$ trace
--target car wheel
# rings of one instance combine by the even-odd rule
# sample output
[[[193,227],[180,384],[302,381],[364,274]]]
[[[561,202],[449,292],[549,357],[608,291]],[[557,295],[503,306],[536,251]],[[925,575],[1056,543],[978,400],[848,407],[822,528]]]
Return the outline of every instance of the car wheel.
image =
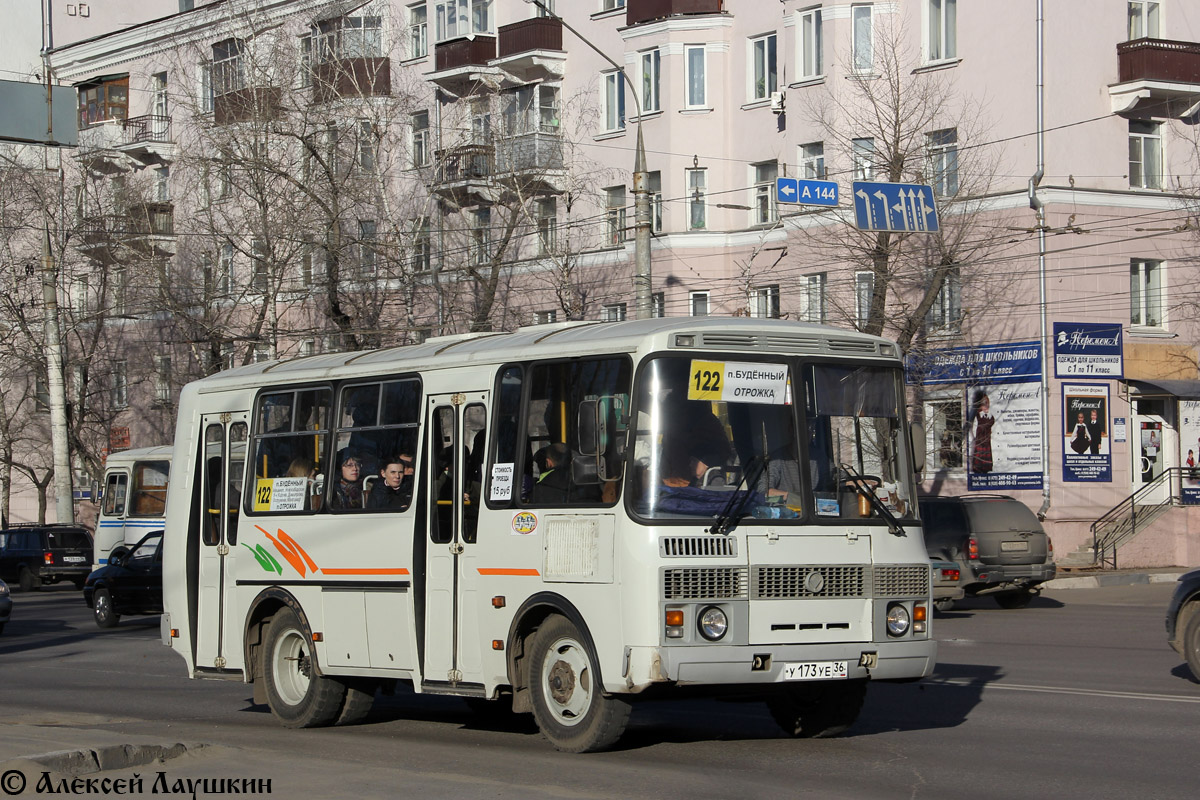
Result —
[[[1194,680],[1200,683],[1200,609],[1196,609],[1190,616],[1185,628],[1182,641],[1184,654]]]
[[[313,643],[294,610],[284,607],[273,618],[268,626],[264,656],[264,674],[268,703],[273,713],[285,726],[296,728],[326,726],[337,720],[342,710],[346,693],[346,686],[337,680],[317,674]]]
[[[937,612],[944,613],[950,611],[955,607],[956,601],[954,598],[941,598],[933,601],[934,608]]]
[[[115,611],[109,589],[97,589],[93,598],[94,618],[97,625],[101,628],[112,628],[118,625],[121,616]]]
[[[31,592],[41,587],[41,580],[27,567],[23,566],[20,571],[18,584],[20,588],[23,592]]]
[[[1004,609],[1017,609],[1027,607],[1034,597],[1034,593],[1025,589],[1011,592],[1004,592],[995,595],[995,599],[998,605]]]
[[[579,631],[571,622],[560,616],[551,616],[540,626],[533,638],[529,663],[528,681],[535,720],[544,737],[558,750],[577,753],[601,750],[611,746],[623,733],[631,711],[628,701],[622,698],[604,695],[599,673]]]
[[[767,698],[768,708],[776,722],[788,735],[800,738],[831,738],[839,735],[848,729],[856,720],[862,708],[867,688],[865,680],[847,680],[783,687]]]

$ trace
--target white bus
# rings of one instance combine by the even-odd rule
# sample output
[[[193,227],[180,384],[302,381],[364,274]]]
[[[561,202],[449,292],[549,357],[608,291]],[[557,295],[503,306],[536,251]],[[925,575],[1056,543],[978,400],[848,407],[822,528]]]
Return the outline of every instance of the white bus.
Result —
[[[165,529],[166,502],[172,447],[167,445],[114,452],[107,456],[101,503],[94,539],[93,568],[98,568],[108,563],[111,557],[126,552],[148,532]]]
[[[936,656],[930,624],[930,568],[918,520],[899,350],[888,340],[830,328],[772,320],[684,318],[615,323],[561,323],[491,334],[435,338],[416,346],[248,365],[188,385],[181,394],[164,552],[163,640],[186,660],[190,676],[245,680],[285,726],[302,727],[352,722],[367,713],[377,689],[405,681],[418,692],[506,702],[517,712],[532,712],[547,740],[563,751],[601,750],[620,737],[634,700],[696,692],[763,699],[788,734],[834,736],[857,719],[869,680],[915,680],[930,673]]]

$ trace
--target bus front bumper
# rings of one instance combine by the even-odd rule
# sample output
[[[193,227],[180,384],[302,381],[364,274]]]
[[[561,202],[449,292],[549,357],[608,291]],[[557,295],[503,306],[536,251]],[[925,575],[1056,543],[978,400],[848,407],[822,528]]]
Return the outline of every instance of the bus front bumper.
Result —
[[[847,679],[896,680],[913,680],[930,675],[936,660],[936,640],[927,639],[881,642],[858,642],[812,645],[628,647],[623,691],[638,692],[655,684],[665,682],[694,685],[738,685],[787,683],[793,680],[785,676],[813,670],[796,670],[796,665],[824,665],[815,671],[819,674],[830,665],[845,663]]]

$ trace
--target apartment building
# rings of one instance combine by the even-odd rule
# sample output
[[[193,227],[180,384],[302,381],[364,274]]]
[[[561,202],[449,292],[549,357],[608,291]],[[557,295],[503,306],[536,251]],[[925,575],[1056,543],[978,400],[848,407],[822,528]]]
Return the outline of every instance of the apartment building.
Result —
[[[926,491],[1002,490],[1043,511],[1060,556],[1092,540],[1091,524],[1138,489],[1142,506],[1190,495],[1189,457],[1200,458],[1194,279],[1196,144],[1193,131],[1200,93],[1200,20],[1184,0],[1046,3],[1040,59],[1036,0],[993,5],[943,0],[858,3],[763,0],[395,0],[198,0],[193,2],[104,3],[108,18],[130,21],[97,33],[56,6],[55,77],[79,92],[78,244],[64,288],[81,320],[113,306],[121,319],[105,322],[121,345],[104,394],[111,426],[135,445],[158,443],[179,382],[244,361],[415,341],[430,334],[582,319],[615,320],[634,315],[634,159],[638,132],[644,140],[649,191],[653,314],[774,316],[858,328],[897,338],[913,357],[911,414],[924,421],[929,454]],[[940,234],[862,232],[853,214],[854,181],[923,183],[935,188]],[[1122,563],[1189,563],[1200,559],[1191,510],[1175,507],[1122,548]],[[837,208],[776,202],[776,177],[834,181],[842,199]],[[1077,416],[1094,412],[1091,436],[1077,438]],[[1045,99],[1039,126],[1038,75]]]

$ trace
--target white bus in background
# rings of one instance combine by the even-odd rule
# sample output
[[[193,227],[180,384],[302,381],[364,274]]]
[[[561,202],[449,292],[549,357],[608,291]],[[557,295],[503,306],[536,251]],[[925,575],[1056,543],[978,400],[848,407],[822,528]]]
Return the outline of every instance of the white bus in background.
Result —
[[[94,569],[107,564],[113,555],[126,552],[146,534],[165,527],[167,489],[173,447],[168,445],[119,451],[109,454],[106,460],[100,509],[94,537]]]
[[[888,340],[843,330],[774,320],[683,318],[609,323],[554,323],[507,333],[433,338],[420,345],[243,366],[188,385],[181,394],[164,547],[164,641],[185,659],[191,677],[245,680],[285,726],[346,724],[364,717],[377,690],[403,681],[419,692],[495,701],[531,713],[552,745],[573,752],[606,748],[620,736],[635,700],[693,693],[761,698],[787,733],[800,736],[834,736],[856,720],[870,681],[915,680],[932,672],[936,648],[930,627],[930,567],[915,509],[914,459],[905,411],[902,353]]]

